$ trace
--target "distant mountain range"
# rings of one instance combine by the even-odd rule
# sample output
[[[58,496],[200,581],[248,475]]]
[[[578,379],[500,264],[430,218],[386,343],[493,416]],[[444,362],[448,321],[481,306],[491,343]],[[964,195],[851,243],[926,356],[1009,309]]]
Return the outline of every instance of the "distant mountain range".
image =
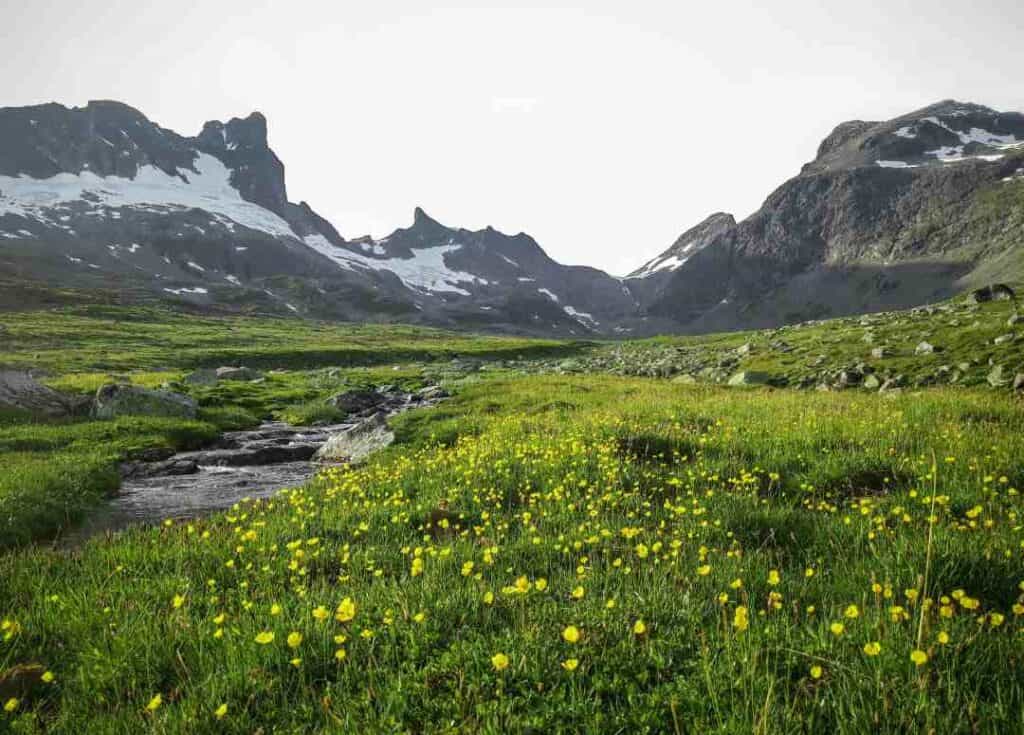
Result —
[[[6,284],[34,284],[75,294],[107,293],[127,302],[174,301],[200,309],[292,313],[327,319],[400,321],[460,328],[559,335],[637,336],[657,333],[729,330],[917,305],[986,281],[1020,281],[1024,266],[1024,115],[948,101],[884,123],[854,121],[839,125],[799,174],[772,193],[759,211],[740,223],[719,212],[683,234],[668,250],[621,280],[595,269],[557,264],[529,235],[447,228],[417,208],[412,225],[381,239],[347,239],[307,204],[288,201],[283,165],[267,144],[267,122],[259,113],[226,122],[210,121],[192,138],[162,128],[128,105],[106,101],[72,109],[56,104],[0,109],[0,276]],[[10,289],[4,308],[20,306]]]

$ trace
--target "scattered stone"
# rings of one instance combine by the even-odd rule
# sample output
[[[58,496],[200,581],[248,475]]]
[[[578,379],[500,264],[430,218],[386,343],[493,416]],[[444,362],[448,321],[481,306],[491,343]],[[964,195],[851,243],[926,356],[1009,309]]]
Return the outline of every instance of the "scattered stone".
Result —
[[[881,384],[879,379],[875,374],[870,374],[865,377],[863,384],[863,388],[871,390],[878,390]]]
[[[95,417],[101,419],[108,419],[126,415],[158,416],[184,418],[195,418],[197,414],[197,403],[190,397],[175,392],[152,390],[133,385],[117,384],[108,384],[99,388],[94,399],[92,412]]]
[[[160,476],[177,476],[199,473],[199,465],[197,461],[188,459],[172,459],[163,461],[136,461],[123,463],[120,468],[120,474],[123,479],[137,479]]]
[[[1000,387],[1006,385],[1010,380],[1002,365],[995,365],[987,376],[987,380],[990,385],[994,387]]]
[[[731,386],[769,385],[771,381],[771,375],[765,372],[755,371],[740,371],[728,379],[728,385]]]
[[[373,412],[388,399],[385,394],[373,389],[356,389],[335,395],[327,399],[327,403],[348,414],[361,414],[367,412]]]
[[[1013,342],[1015,339],[1015,333],[1008,333],[995,338],[993,341],[993,344],[1000,345]]]
[[[37,382],[27,371],[0,371],[0,408],[24,411],[34,414],[50,417],[60,417],[80,412],[87,401],[62,394]]]
[[[889,354],[888,348],[882,347],[876,347],[871,350],[871,354],[872,358],[877,359],[882,359],[886,358]]]
[[[997,300],[1016,300],[1016,295],[1013,289],[1006,284],[998,283],[977,289],[971,293],[968,299],[969,303],[979,304]]]
[[[931,344],[926,341],[922,341],[916,346],[915,350],[915,354],[921,355],[924,354],[930,354],[934,353],[936,349],[934,345]]]
[[[753,352],[753,348],[752,344],[748,342],[735,349],[736,354],[742,356],[748,355]]]
[[[218,367],[215,372],[216,376],[219,380],[242,381],[251,381],[259,379],[263,377],[260,372],[247,367]]]
[[[863,381],[864,376],[861,371],[853,369],[848,369],[840,371],[836,384],[840,388],[846,388],[858,385]]]
[[[183,378],[182,382],[188,385],[215,385],[218,381],[218,371],[211,368],[202,368],[194,371]]]
[[[883,393],[897,391],[901,389],[905,382],[905,377],[902,375],[898,375],[884,381],[878,391]]]
[[[316,453],[316,459],[323,461],[343,461],[353,463],[360,462],[374,452],[391,444],[395,437],[387,425],[384,414],[378,413],[345,432],[332,435]]]
[[[1006,323],[1007,326],[1012,327],[1017,325],[1024,324],[1024,317],[1017,313],[1015,313],[1009,317]]]
[[[1019,392],[1024,391],[1024,373],[1019,373],[1015,375],[1015,377],[1012,386],[1014,391]]]
[[[435,402],[448,397],[450,394],[442,386],[432,385],[423,388],[416,392],[415,396],[421,401],[426,401]]]

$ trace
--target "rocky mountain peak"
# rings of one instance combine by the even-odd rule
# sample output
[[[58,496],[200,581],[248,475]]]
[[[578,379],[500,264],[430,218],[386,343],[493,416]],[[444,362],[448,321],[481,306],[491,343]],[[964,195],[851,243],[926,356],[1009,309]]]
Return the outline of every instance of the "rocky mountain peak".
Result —
[[[686,231],[664,252],[627,276],[627,278],[648,278],[654,276],[664,276],[679,268],[694,255],[712,243],[715,238],[736,225],[736,221],[733,215],[723,212],[717,212],[707,217],[703,221]]]

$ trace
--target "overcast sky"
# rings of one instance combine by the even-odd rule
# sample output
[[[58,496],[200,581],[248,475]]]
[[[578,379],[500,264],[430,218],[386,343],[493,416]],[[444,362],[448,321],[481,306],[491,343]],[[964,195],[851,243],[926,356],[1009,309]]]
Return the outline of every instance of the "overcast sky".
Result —
[[[307,201],[348,237],[369,233],[377,237],[410,223],[417,204],[445,224],[475,229],[489,224],[509,233],[526,231],[560,262],[594,265],[620,276],[666,248],[678,234],[716,210],[749,216],[775,186],[796,173],[835,124],[848,119],[886,119],[948,97],[1024,111],[1024,6],[1017,0],[903,0],[746,2],[595,2],[555,8],[546,3],[435,5],[377,0],[324,2],[229,0],[202,3],[75,0],[0,1],[0,26],[6,28],[0,106],[56,101],[77,107],[90,99],[117,99],[132,105],[165,127],[193,136],[205,121],[262,112],[269,118],[270,143],[285,163],[290,199]]]

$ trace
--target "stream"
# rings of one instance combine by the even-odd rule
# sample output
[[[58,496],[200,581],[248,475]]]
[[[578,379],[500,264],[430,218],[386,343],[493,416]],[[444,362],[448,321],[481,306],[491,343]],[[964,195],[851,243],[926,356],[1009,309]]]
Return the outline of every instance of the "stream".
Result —
[[[300,486],[312,479],[322,466],[315,458],[316,453],[333,437],[377,430],[384,426],[383,419],[411,409],[434,405],[447,395],[436,390],[432,392],[409,393],[397,392],[379,393],[380,399],[350,415],[345,422],[327,426],[293,426],[280,422],[268,422],[252,430],[227,432],[205,449],[128,462],[121,466],[122,483],[118,493],[61,538],[60,545],[74,548],[93,536],[113,533],[133,525],[157,524],[167,519],[181,520],[201,516],[229,508],[244,498],[266,498],[284,488]]]

